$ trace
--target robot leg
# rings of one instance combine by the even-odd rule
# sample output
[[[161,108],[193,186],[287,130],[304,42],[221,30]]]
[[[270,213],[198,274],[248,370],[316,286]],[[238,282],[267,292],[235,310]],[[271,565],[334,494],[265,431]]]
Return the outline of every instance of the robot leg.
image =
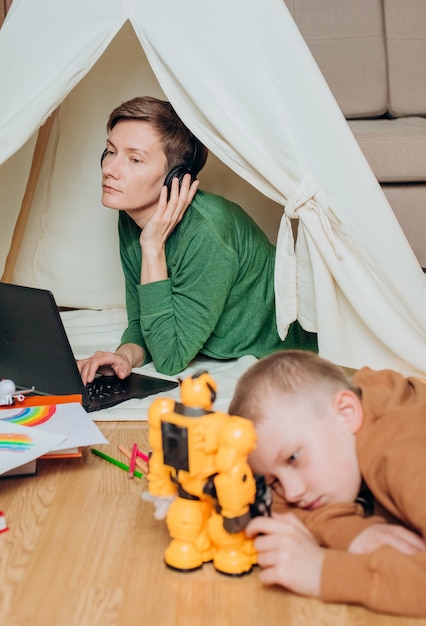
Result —
[[[211,511],[211,503],[206,501],[177,497],[171,504],[167,517],[167,526],[172,540],[165,552],[165,562],[171,568],[182,571],[189,571],[200,568],[203,564],[212,560],[214,553],[214,548],[207,532],[207,524]]]
[[[220,514],[214,513],[211,517],[208,524],[208,530],[215,547],[215,552],[213,562],[215,569],[220,572],[226,574],[236,576],[247,574],[257,562],[257,554],[254,548],[253,540],[247,538],[244,531],[233,533],[228,533],[223,526],[223,518]]]

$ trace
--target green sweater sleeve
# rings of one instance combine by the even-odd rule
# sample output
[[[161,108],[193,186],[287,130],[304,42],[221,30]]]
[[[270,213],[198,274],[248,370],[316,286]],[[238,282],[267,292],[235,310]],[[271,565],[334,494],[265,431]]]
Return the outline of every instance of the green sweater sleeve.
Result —
[[[138,286],[141,331],[157,370],[169,375],[178,374],[199,353],[213,331],[221,315],[232,284],[237,265],[234,253],[226,248],[221,241],[214,237],[204,238],[200,236],[189,241],[184,255],[179,257],[179,271],[170,270],[173,277],[166,280]]]
[[[221,239],[212,233],[203,233],[202,229],[195,233],[187,232],[182,236],[174,233],[167,242],[166,251],[169,279],[141,285],[138,267],[141,263],[139,243],[135,244],[135,236],[132,240],[125,229],[135,227],[123,220],[120,236],[122,265],[126,279],[126,303],[129,325],[123,334],[121,343],[135,343],[142,346],[147,353],[145,361],[153,360],[156,370],[172,376],[182,371],[199,352],[216,326],[238,270],[238,265],[235,252],[227,247]]]
[[[128,343],[133,343],[142,347],[145,353],[144,363],[152,361],[152,359],[142,335],[140,324],[139,297],[137,290],[137,286],[140,281],[141,253],[140,246],[137,240],[132,234],[136,229],[139,235],[140,231],[123,213],[119,221],[120,251],[121,261],[125,280],[126,300],[126,307],[128,322],[127,327],[122,335],[120,345]]]

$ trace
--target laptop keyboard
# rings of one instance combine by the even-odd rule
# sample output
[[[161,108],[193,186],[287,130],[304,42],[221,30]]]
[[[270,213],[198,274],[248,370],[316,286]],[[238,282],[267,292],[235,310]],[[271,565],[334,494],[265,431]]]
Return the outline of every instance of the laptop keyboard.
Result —
[[[110,376],[106,375],[97,375],[93,382],[86,384],[86,391],[88,398],[88,404],[85,402],[85,409],[90,412],[114,406],[126,400],[137,398],[141,398],[164,391],[170,390],[178,386],[178,382],[166,380],[134,373],[131,373],[127,378],[121,379],[114,375]]]
[[[86,385],[86,389],[88,397],[92,410],[96,407],[100,409],[117,404],[127,398],[129,391],[127,385],[124,385],[122,381],[114,377],[101,377],[101,379],[96,379],[92,382]],[[113,380],[108,380],[110,378]]]

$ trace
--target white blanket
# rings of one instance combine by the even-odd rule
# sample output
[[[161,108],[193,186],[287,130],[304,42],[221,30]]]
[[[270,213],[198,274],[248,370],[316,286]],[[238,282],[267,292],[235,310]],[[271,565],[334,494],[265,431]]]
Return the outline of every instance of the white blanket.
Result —
[[[122,333],[126,327],[127,321],[125,309],[107,309],[99,311],[87,310],[63,311],[61,315],[75,358],[79,359],[89,356],[98,350],[114,351],[119,344]],[[182,379],[200,370],[207,370],[214,378],[218,386],[218,392],[214,406],[215,410],[226,412],[233,394],[236,383],[242,373],[256,361],[255,357],[248,355],[237,359],[223,361],[198,357],[183,371],[177,376],[167,376],[157,373],[152,363],[134,369],[135,372],[174,380]],[[92,413],[93,419],[97,421],[118,421],[147,420],[147,411],[155,396],[150,396],[143,399],[133,399],[107,409]],[[161,394],[179,400],[179,387],[168,392]]]

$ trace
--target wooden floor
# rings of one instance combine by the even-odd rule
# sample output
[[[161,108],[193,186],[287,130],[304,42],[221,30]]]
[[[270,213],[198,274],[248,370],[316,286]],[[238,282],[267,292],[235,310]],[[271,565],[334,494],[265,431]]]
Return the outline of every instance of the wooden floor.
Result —
[[[169,539],[164,522],[154,521],[152,507],[140,500],[145,479],[129,479],[126,472],[93,455],[86,449],[83,459],[39,461],[38,475],[30,478],[15,478],[0,481],[0,508],[5,514],[9,530],[0,535],[0,622],[1,626],[255,626],[295,625],[318,626],[426,626],[426,619],[419,620],[391,617],[371,612],[359,607],[325,604],[315,600],[301,598],[277,588],[264,588],[258,580],[258,568],[243,578],[230,578],[217,573],[210,564],[193,573],[177,573],[166,568],[161,557]],[[100,426],[110,444],[98,447],[113,456],[120,457],[117,447],[120,443],[129,447],[136,441],[141,449],[147,449],[147,424],[131,422],[100,422]]]

